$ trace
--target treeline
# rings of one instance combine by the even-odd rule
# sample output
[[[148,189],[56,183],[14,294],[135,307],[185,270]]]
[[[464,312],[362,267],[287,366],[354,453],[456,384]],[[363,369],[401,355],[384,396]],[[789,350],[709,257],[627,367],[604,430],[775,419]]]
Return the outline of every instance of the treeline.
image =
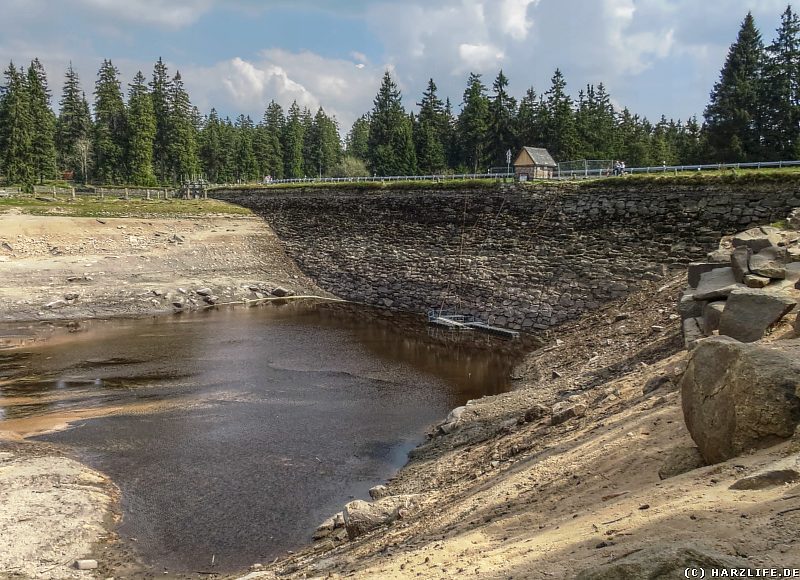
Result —
[[[67,174],[81,181],[147,186],[176,183],[201,176],[216,182],[252,181],[267,175],[275,177],[328,174],[343,156],[337,123],[320,108],[316,115],[293,104],[286,115],[278,104],[272,102],[266,109],[263,120],[257,124],[248,116],[240,115],[234,120],[219,117],[214,109],[205,117],[192,105],[179,72],[172,76],[160,58],[149,82],[141,72],[136,74],[124,97],[118,69],[108,60],[104,61],[98,73],[93,96],[93,116],[77,75],[71,65],[67,70],[57,118],[51,108],[51,95],[44,69],[37,59],[25,70],[16,68],[12,62],[5,72],[5,84],[0,90],[0,172],[8,183],[31,184]]]
[[[108,60],[104,61],[96,78],[91,109],[74,68],[67,68],[58,116],[54,115],[46,73],[36,58],[25,70],[10,63],[0,93],[0,172],[6,182],[27,185],[67,175],[83,181],[151,186],[176,183],[201,175],[213,182],[255,181],[268,175],[275,179],[317,176],[398,175],[477,172],[506,165],[506,150],[516,151],[523,145],[546,147],[557,161],[584,159],[622,159],[630,166],[787,159],[800,157],[800,21],[789,5],[783,14],[774,42],[765,47],[751,14],[747,14],[715,85],[702,124],[694,117],[684,121],[661,118],[654,123],[626,109],[616,110],[603,83],[587,86],[572,98],[562,73],[556,69],[548,89],[540,95],[531,87],[519,101],[508,93],[509,80],[501,70],[488,88],[479,74],[470,74],[457,114],[448,98],[442,99],[432,78],[413,112],[405,110],[399,89],[387,71],[370,111],[355,121],[342,144],[337,120],[321,108],[315,113],[294,103],[286,111],[273,100],[258,123],[247,115],[222,119],[213,108],[205,117],[192,104],[179,72],[172,76],[159,58],[149,81],[139,71],[124,94],[118,69]]]

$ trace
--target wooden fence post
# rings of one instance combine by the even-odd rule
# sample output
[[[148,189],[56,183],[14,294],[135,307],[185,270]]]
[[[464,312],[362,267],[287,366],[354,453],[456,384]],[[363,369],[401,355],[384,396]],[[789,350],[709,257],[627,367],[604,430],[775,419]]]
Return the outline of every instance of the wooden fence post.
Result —
[[[75,200],[76,198],[76,192],[74,187],[72,187],[71,190],[71,196],[72,200]]]

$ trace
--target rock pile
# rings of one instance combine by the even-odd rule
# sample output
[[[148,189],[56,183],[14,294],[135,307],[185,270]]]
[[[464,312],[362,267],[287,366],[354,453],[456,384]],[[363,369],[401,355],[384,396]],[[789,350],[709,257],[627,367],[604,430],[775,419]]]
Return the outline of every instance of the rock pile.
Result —
[[[758,227],[735,235],[730,242],[730,248],[722,248],[708,255],[709,261],[689,264],[689,286],[680,301],[679,310],[683,322],[684,336],[687,348],[692,350],[699,339],[717,333],[744,342],[754,342],[761,339],[770,328],[796,307],[800,296],[800,232],[779,229],[772,227]]]

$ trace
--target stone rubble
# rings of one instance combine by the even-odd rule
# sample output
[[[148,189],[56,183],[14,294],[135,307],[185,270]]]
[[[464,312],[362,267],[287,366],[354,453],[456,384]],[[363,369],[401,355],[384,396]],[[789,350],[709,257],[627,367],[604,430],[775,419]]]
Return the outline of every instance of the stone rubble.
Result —
[[[678,310],[684,325],[684,336],[687,348],[692,350],[698,340],[716,333],[745,342],[755,342],[764,337],[775,324],[792,311],[797,311],[797,304],[800,299],[800,253],[800,236],[797,232],[770,227],[758,227],[737,234],[730,239],[733,249],[730,253],[724,246],[709,256],[709,262],[690,264],[689,269],[689,285],[680,300]],[[715,261],[722,255],[729,256],[726,264]]]

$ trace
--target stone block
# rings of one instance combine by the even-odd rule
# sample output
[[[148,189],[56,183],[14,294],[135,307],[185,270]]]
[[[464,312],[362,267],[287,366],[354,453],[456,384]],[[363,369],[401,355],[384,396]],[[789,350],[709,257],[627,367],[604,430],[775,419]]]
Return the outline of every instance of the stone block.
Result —
[[[690,288],[697,288],[700,281],[701,275],[712,270],[729,266],[731,264],[715,262],[694,262],[689,264],[688,269],[688,283]]]
[[[704,306],[707,302],[695,300],[692,292],[688,291],[683,294],[678,305],[678,311],[681,318],[683,320],[690,318],[694,318],[702,316]]]
[[[786,249],[777,247],[769,247],[750,257],[749,264],[750,271],[761,276],[773,279],[784,279],[786,275],[785,267],[788,261]]]
[[[734,289],[744,286],[737,284],[731,267],[724,267],[709,271],[701,275],[700,281],[694,295],[694,300],[717,300],[726,298]]]
[[[756,227],[735,235],[732,240],[734,248],[745,246],[749,248],[755,253],[771,246],[776,246],[781,242],[780,232],[777,228],[767,227]]]
[[[705,335],[709,336],[713,334],[713,332],[719,329],[720,320],[726,305],[726,301],[716,301],[714,302],[707,303],[703,310],[703,323],[702,328]]]
[[[691,351],[696,347],[697,341],[701,339],[705,336],[702,330],[702,318],[689,318],[683,321],[683,332],[685,347],[686,349]]]
[[[749,261],[753,251],[748,246],[740,246],[734,250],[731,256],[731,266],[733,270],[734,276],[737,283],[742,283],[745,275],[750,274],[749,265]]]
[[[730,295],[720,320],[719,329],[720,335],[728,336],[742,342],[754,342],[761,339],[769,328],[776,323],[796,306],[796,301],[786,296],[775,294],[763,289],[744,288],[733,291]]]

